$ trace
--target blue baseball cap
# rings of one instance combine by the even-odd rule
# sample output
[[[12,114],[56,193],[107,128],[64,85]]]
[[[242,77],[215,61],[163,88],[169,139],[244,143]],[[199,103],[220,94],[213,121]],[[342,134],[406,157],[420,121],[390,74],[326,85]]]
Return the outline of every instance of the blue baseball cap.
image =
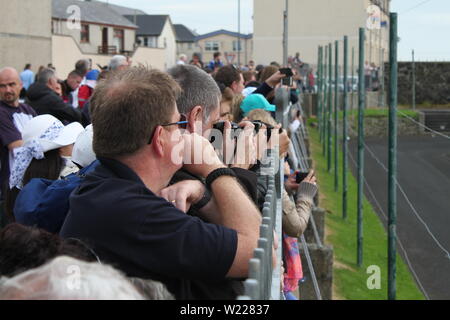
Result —
[[[266,111],[273,112],[277,111],[276,110],[276,106],[272,104],[270,104],[264,96],[260,94],[252,94],[248,96],[242,101],[242,102],[240,106],[241,110],[243,111],[245,116],[252,110],[257,109],[262,109]]]

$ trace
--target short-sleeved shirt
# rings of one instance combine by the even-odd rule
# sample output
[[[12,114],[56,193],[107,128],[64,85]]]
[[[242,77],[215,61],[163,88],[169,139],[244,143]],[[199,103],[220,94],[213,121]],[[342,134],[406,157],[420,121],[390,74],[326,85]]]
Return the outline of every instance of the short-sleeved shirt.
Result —
[[[120,162],[109,159],[99,158],[101,164],[91,173],[86,176],[85,180],[70,196],[70,210],[60,233],[63,237],[80,239],[92,247],[102,261],[112,265],[122,271],[128,276],[162,281],[177,299],[215,299],[208,292],[197,287],[195,282],[205,282],[212,285],[223,281],[233,262],[237,249],[237,231],[222,226],[206,223],[198,218],[186,214],[148,189],[134,171]]]
[[[10,168],[13,160],[12,153],[8,150],[8,145],[14,142],[22,139],[22,132],[28,121],[37,115],[33,108],[25,104],[21,104],[17,107],[13,107],[1,101],[0,102],[0,140],[1,144],[0,155],[1,162],[0,179],[1,185],[3,189],[9,178]]]
[[[23,84],[23,87],[26,89],[24,90],[28,90],[30,86],[34,83],[35,78],[34,74],[31,70],[27,69],[20,74],[20,78]]]

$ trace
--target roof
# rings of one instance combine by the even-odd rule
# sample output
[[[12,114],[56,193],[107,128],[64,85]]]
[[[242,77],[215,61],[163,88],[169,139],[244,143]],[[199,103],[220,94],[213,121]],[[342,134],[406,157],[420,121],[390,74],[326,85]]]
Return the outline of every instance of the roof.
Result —
[[[71,12],[67,13],[67,9],[71,6],[74,5],[79,7],[81,11],[81,21],[99,24],[104,24],[125,27],[136,29],[138,27],[132,23],[107,5],[106,3],[95,1],[62,0],[52,0],[52,17],[54,18],[66,20],[74,14]]]
[[[237,38],[238,36],[242,39],[251,39],[253,36],[253,34],[242,34],[235,32],[228,31],[223,29],[222,29],[215,31],[197,36],[195,40],[196,41],[224,34],[233,37]]]
[[[128,15],[142,14],[146,14],[147,13],[141,10],[127,7],[111,4],[109,2],[108,6],[115,11],[123,16]]]
[[[192,31],[182,24],[174,24],[174,26],[176,34],[177,41],[184,42],[195,42],[195,39],[197,35]]]
[[[125,17],[131,21],[136,21],[136,25],[138,26],[138,30],[136,31],[137,35],[141,35],[158,36],[162,33],[166,20],[170,17],[167,15],[126,15]]]

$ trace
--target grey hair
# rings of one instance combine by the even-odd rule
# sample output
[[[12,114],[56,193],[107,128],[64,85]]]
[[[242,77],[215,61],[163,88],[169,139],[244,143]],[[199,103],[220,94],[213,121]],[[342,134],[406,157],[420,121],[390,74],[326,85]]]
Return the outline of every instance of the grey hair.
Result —
[[[56,77],[56,71],[50,68],[47,68],[43,70],[38,74],[38,82],[42,84],[46,84],[50,81],[49,80]]]
[[[126,62],[127,62],[127,58],[125,56],[121,55],[115,55],[111,60],[109,64],[109,69],[112,71],[116,70],[119,67],[125,64],[123,63]]]
[[[203,121],[208,122],[211,112],[220,106],[221,93],[219,87],[213,78],[208,74],[197,67],[189,65],[179,65],[170,69],[168,72],[178,83],[181,87],[183,91],[177,101],[178,109],[180,113],[189,114],[195,106],[201,106],[203,109]]]
[[[145,298],[128,279],[123,276],[120,272],[109,266],[96,263],[89,263],[65,256],[61,256],[54,259],[50,262],[38,268],[30,270],[11,278],[2,278],[0,281],[0,300],[145,300]]]

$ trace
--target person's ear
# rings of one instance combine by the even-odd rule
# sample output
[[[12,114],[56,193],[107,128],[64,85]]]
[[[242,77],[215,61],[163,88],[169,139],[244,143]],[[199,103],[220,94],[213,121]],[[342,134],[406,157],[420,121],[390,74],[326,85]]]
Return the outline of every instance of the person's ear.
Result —
[[[189,131],[192,132],[196,132],[196,126],[197,122],[203,123],[202,122],[203,110],[201,106],[197,106],[193,108],[187,117],[188,117],[189,124],[188,122]]]
[[[162,157],[164,156],[164,145],[165,143],[163,134],[163,130],[164,130],[162,126],[158,126],[155,130],[151,145],[151,146],[153,150],[157,155],[157,156]]]

